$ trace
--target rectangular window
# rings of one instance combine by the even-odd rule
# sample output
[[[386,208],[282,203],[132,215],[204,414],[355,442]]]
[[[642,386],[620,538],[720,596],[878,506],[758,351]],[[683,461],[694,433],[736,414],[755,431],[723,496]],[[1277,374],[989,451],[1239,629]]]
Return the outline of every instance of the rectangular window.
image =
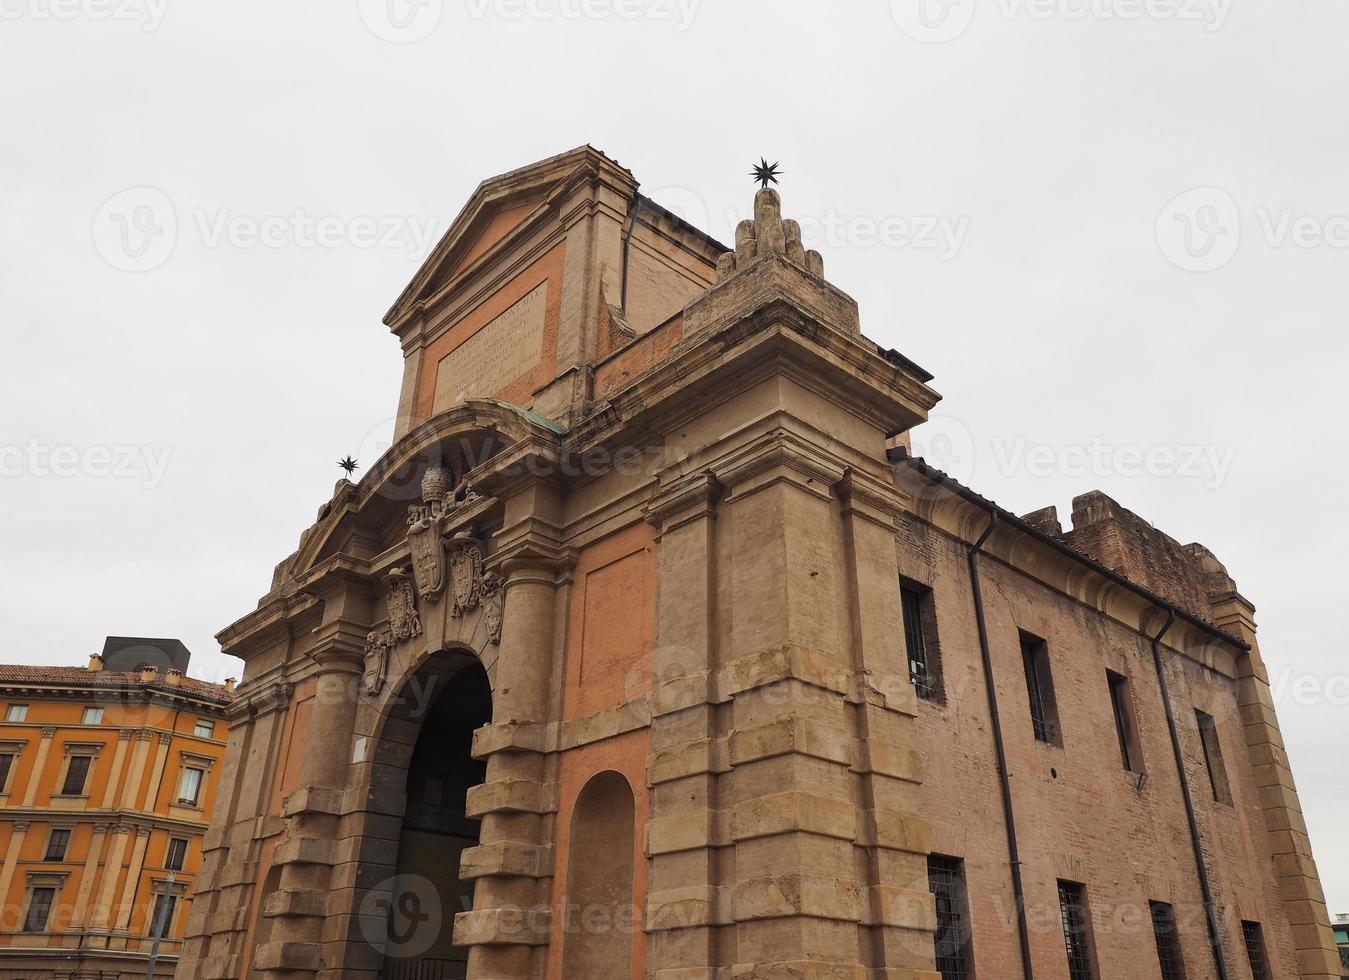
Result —
[[[101,707],[86,707],[84,710],[82,723],[86,725],[102,725],[104,709]]]
[[[1158,902],[1149,902],[1153,930],[1161,970],[1162,980],[1185,980],[1185,971],[1173,909],[1170,904]]]
[[[4,792],[7,786],[10,773],[12,769],[15,757],[13,753],[0,753],[0,793]]]
[[[156,897],[152,918],[149,924],[151,938],[158,936],[162,937],[170,934],[172,930],[173,917],[176,906],[176,896],[168,893],[160,893]]]
[[[936,966],[944,980],[967,980],[973,975],[967,894],[962,860],[932,854],[928,859],[929,890],[935,896],[936,912],[936,930],[934,937]]]
[[[1030,710],[1036,740],[1061,745],[1056,704],[1049,662],[1047,644],[1044,640],[1023,632],[1020,636],[1023,664],[1030,705]]]
[[[1261,925],[1257,922],[1242,921],[1242,932],[1253,980],[1270,980],[1271,976],[1267,958]]]
[[[183,870],[188,843],[186,839],[178,838],[170,838],[164,863],[165,870]]]
[[[68,796],[78,796],[83,795],[92,760],[90,756],[71,756],[69,762],[61,795]]]
[[[53,828],[50,834],[47,848],[44,857],[44,861],[51,862],[60,862],[65,860],[71,834],[70,830]]]
[[[208,720],[198,719],[195,724],[194,733],[197,737],[210,738],[214,737],[214,723]]]
[[[1142,772],[1142,754],[1138,739],[1129,680],[1122,675],[1107,670],[1107,679],[1123,768],[1131,772]]]
[[[194,767],[185,767],[180,778],[178,797],[178,803],[195,806],[199,801],[204,774],[204,770]]]
[[[1086,904],[1085,885],[1059,880],[1058,886],[1062,923],[1066,948],[1070,980],[1094,980]]]
[[[940,670],[935,648],[935,614],[931,590],[904,583],[901,586],[901,600],[906,650],[909,663],[910,677],[919,698],[931,701],[941,700]]]
[[[26,720],[28,708],[27,704],[12,704],[7,707],[6,720],[10,722],[22,722]]]
[[[29,933],[39,933],[45,930],[55,898],[56,889],[52,887],[38,887],[33,890],[24,924],[23,931]]]
[[[1232,801],[1230,786],[1227,778],[1216,724],[1213,718],[1204,712],[1196,711],[1196,717],[1206,765],[1215,801],[1230,805]]]

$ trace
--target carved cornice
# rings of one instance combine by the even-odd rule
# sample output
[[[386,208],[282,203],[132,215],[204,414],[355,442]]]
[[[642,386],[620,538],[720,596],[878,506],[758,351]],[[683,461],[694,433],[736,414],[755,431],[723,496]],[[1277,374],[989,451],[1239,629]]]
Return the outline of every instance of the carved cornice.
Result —
[[[671,484],[658,490],[644,508],[644,517],[657,531],[658,535],[675,529],[687,523],[704,518],[715,519],[717,504],[725,490],[723,484],[710,469],[680,478]]]

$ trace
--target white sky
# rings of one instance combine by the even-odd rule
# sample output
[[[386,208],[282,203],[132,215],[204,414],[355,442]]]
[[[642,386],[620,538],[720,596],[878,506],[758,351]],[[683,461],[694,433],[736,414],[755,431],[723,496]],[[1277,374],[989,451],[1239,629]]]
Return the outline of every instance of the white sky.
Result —
[[[80,664],[106,634],[177,635],[195,652],[195,675],[239,674],[211,637],[254,605],[339,475],[334,461],[351,451],[367,465],[387,442],[401,374],[399,346],[379,320],[479,180],[590,141],[633,170],[647,192],[725,239],[750,206],[749,164],[761,154],[783,161],[785,212],[804,221],[833,281],[860,299],[865,332],[930,368],[945,399],[925,444],[928,457],[1018,513],[1056,503],[1066,523],[1074,494],[1099,487],[1178,538],[1211,546],[1260,609],[1261,638],[1332,911],[1349,911],[1348,787],[1338,757],[1349,739],[1349,688],[1339,614],[1346,603],[1343,421],[1349,250],[1347,6],[1328,0],[979,0],[814,3],[758,0],[402,0],[186,3],[169,0],[0,0],[0,330],[0,526],[5,661]],[[322,217],[336,243],[315,244],[308,223]],[[249,223],[266,223],[272,246],[249,239]],[[1131,452],[1173,451],[1140,468]]]

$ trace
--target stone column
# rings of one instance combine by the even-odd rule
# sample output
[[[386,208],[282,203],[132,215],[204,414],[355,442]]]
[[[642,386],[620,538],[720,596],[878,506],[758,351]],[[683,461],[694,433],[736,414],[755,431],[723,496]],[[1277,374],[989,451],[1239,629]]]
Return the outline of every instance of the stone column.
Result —
[[[111,917],[114,895],[131,830],[127,825],[120,824],[114,826],[108,852],[108,859],[104,864],[97,899],[89,920],[90,927],[101,931],[107,929]]]
[[[117,745],[112,763],[112,767],[99,807],[103,809],[109,809],[113,807],[117,792],[121,785],[120,779],[126,756],[127,746],[134,733],[129,729],[124,729],[119,732]]]
[[[325,597],[324,624],[318,628],[314,648],[308,653],[317,666],[317,688],[297,790],[286,799],[283,811],[286,821],[285,841],[277,847],[273,861],[282,867],[277,894],[263,897],[266,904],[262,914],[275,919],[270,941],[257,947],[252,966],[261,975],[272,977],[309,977],[321,970],[323,932],[331,870],[335,858],[338,824],[352,751],[351,740],[357,706],[357,689],[364,666],[364,647],[371,614],[368,591],[343,587]]]
[[[135,745],[127,778],[123,787],[119,805],[122,810],[133,809],[139,796],[151,741],[156,733],[149,730],[139,730],[134,733]]]
[[[151,831],[149,827],[140,826],[135,829],[136,837],[129,866],[118,901],[115,930],[124,932],[128,930],[133,911],[132,903],[135,899]]]
[[[725,924],[720,855],[726,842],[719,837],[722,802],[718,776],[727,770],[725,738],[719,727],[711,680],[718,666],[716,650],[716,508],[722,487],[709,472],[671,481],[648,506],[647,518],[657,529],[658,561],[650,758],[648,764],[652,817],[647,833],[649,872],[644,925],[648,933],[647,969],[653,977],[713,976],[717,968],[716,933]]]
[[[559,579],[574,559],[556,548],[554,538],[540,532],[556,514],[558,498],[550,488],[536,485],[507,503],[507,538],[515,527],[528,525],[532,528],[502,546],[492,561],[505,584],[502,634],[494,680],[493,722],[475,733],[474,754],[487,760],[486,795],[510,793],[511,786],[548,781],[545,738],[560,639],[556,626]],[[454,929],[455,944],[469,947],[468,976],[473,979],[541,977],[544,961],[541,949],[550,936],[548,881],[552,875],[551,850],[552,818],[547,814],[513,808],[482,813],[479,845],[464,852],[460,877],[476,880],[473,911],[457,914]]]
[[[18,821],[13,824],[13,828],[3,862],[0,866],[0,904],[9,903],[9,894],[14,874],[17,867],[20,851],[25,839],[29,825],[28,821]],[[16,932],[19,927],[20,923],[16,922],[13,927]],[[8,922],[3,927],[8,929]]]
[[[1338,980],[1342,972],[1325,900],[1274,706],[1266,669],[1259,651],[1253,605],[1237,592],[1211,597],[1214,623],[1251,644],[1250,654],[1238,658],[1238,697],[1245,739],[1258,791],[1285,911],[1291,927],[1300,975],[1305,980]]]
[[[71,923],[72,928],[81,926],[87,918],[90,910],[88,904],[101,861],[109,825],[105,823],[95,824],[78,890]]]
[[[22,807],[33,807],[37,793],[42,782],[46,763],[53,739],[57,731],[56,727],[43,727],[42,736],[38,746],[32,770],[30,772],[22,803]]]

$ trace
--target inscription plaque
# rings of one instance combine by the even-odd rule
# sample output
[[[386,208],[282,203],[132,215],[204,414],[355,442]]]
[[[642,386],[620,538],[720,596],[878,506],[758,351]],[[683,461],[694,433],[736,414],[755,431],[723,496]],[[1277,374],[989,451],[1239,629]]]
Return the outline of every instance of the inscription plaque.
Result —
[[[439,412],[468,399],[492,396],[538,365],[541,359],[547,288],[545,281],[481,328],[440,360],[437,370],[435,410]]]

